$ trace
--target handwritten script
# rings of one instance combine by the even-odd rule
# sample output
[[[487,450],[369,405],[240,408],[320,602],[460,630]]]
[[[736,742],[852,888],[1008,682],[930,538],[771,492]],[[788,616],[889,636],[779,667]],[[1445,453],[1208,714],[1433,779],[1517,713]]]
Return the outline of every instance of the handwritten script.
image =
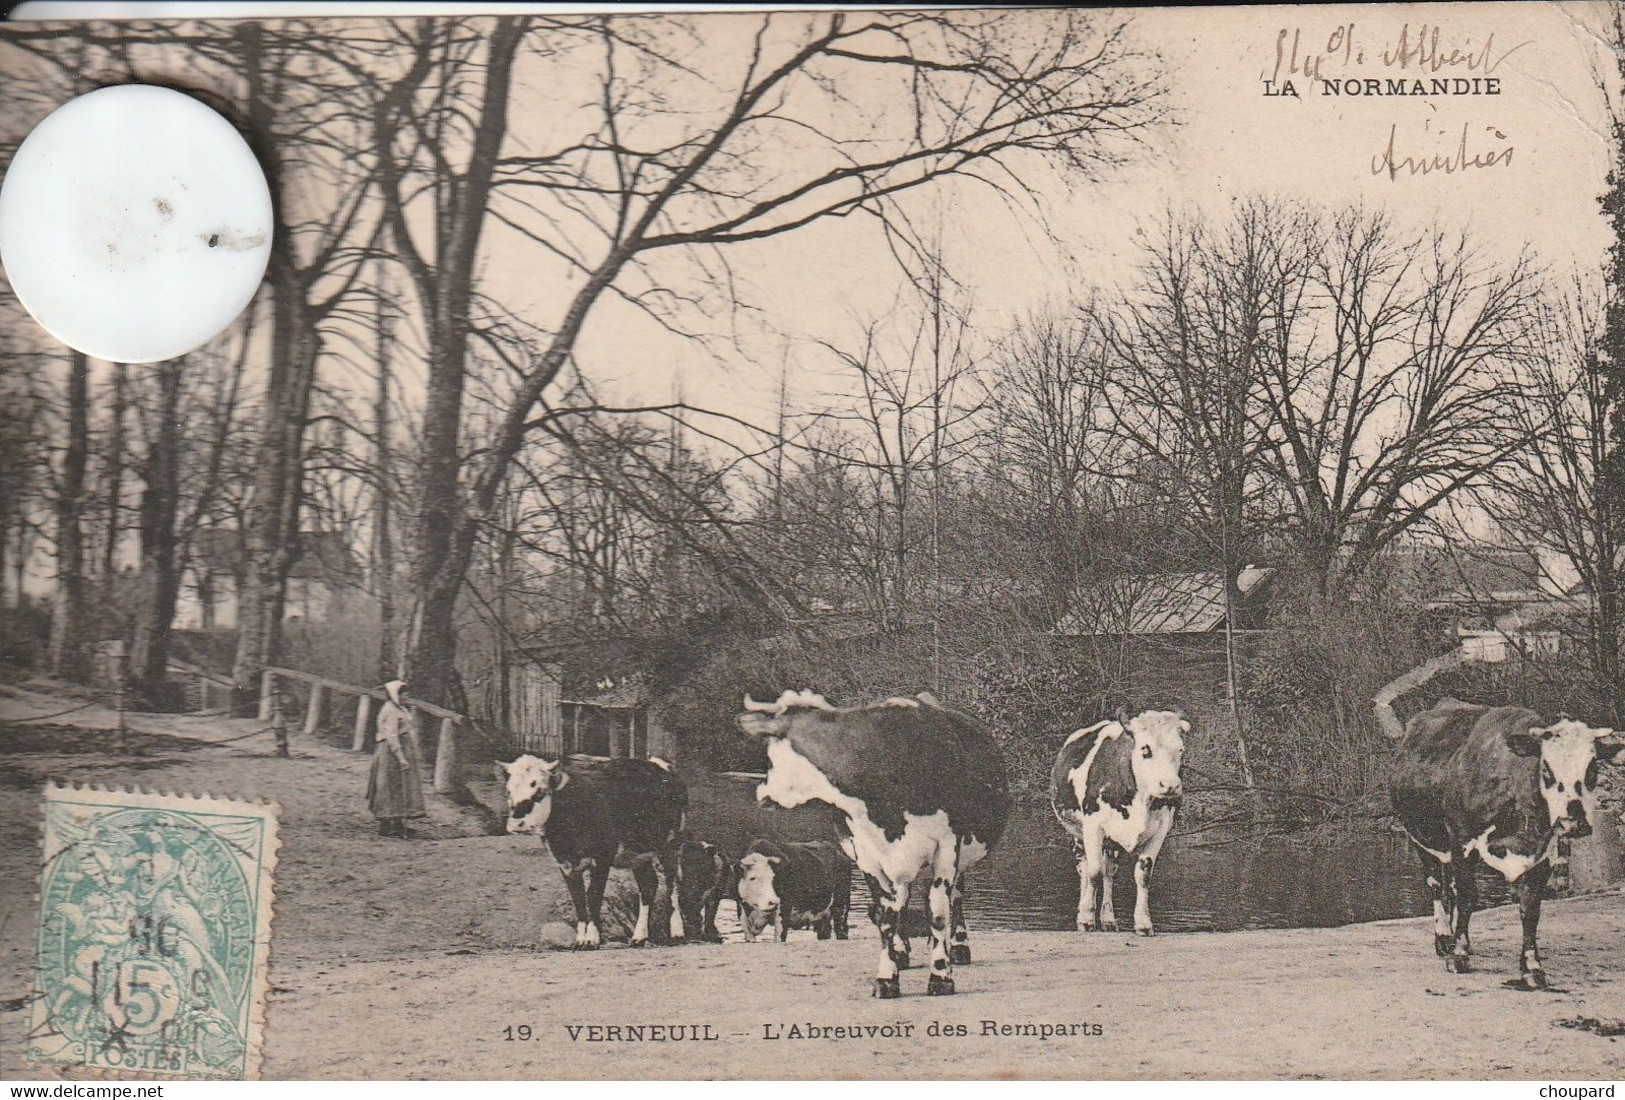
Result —
[[[1368,45],[1365,33],[1354,21],[1334,27],[1323,40],[1299,27],[1282,27],[1277,31],[1273,67],[1260,78],[1280,86],[1295,77],[1307,80],[1311,85],[1333,77],[1351,75],[1357,70],[1380,69],[1389,73],[1421,77],[1445,75],[1490,77],[1515,53],[1533,44],[1532,39],[1509,45],[1497,44],[1495,32],[1490,32],[1476,45],[1472,36],[1448,34],[1442,26],[1427,23],[1402,25],[1396,34],[1381,40],[1381,45]]]
[[[1260,73],[1264,97],[1301,100],[1306,97],[1392,101],[1465,97],[1500,97],[1505,73],[1497,75],[1508,59],[1534,42],[1498,40],[1495,32],[1467,33],[1431,22],[1410,23],[1374,32],[1348,21],[1323,34],[1285,25],[1276,31],[1273,62]],[[1501,126],[1481,121],[1437,126],[1433,117],[1413,117],[1408,121],[1388,121],[1380,146],[1369,158],[1370,176],[1394,182],[1429,176],[1451,176],[1488,169],[1507,168],[1514,162],[1515,145]]]

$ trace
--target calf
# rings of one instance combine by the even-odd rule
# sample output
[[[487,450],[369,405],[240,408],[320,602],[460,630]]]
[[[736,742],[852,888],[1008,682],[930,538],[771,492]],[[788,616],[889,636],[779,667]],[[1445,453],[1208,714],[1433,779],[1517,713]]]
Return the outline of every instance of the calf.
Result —
[[[926,992],[934,996],[954,993],[952,965],[971,958],[963,918],[963,877],[1001,837],[1012,805],[1003,759],[992,737],[972,718],[941,706],[928,694],[843,710],[810,692],[785,692],[774,703],[759,703],[748,697],[736,722],[743,733],[765,740],[769,764],[766,781],[758,786],[757,797],[791,809],[810,801],[823,801],[841,812],[847,837],[843,845],[879,891],[882,952],[876,983],[877,997],[900,997],[900,963],[907,964],[896,933],[913,884],[923,876],[928,882],[931,920],[931,971]]]
[[[686,939],[691,941],[722,942],[716,924],[716,915],[721,899],[728,893],[732,879],[731,867],[720,849],[707,841],[685,841],[681,847],[679,881],[680,915]]]
[[[1133,927],[1138,935],[1151,936],[1154,931],[1149,904],[1149,887],[1154,864],[1173,825],[1182,794],[1183,736],[1191,726],[1177,711],[1146,711],[1131,719],[1124,716],[1073,732],[1062,746],[1052,770],[1050,792],[1053,812],[1073,840],[1081,885],[1076,927],[1081,931],[1117,930],[1112,894],[1117,862],[1125,852],[1133,859],[1137,894]]]
[[[673,892],[678,892],[678,839],[687,805],[686,787],[665,761],[575,756],[551,762],[527,755],[498,767],[506,783],[509,806],[508,833],[535,833],[547,841],[567,885],[576,914],[575,949],[593,949],[601,944],[600,911],[611,866],[630,864],[639,894],[639,910],[631,944],[641,947],[651,936],[650,916],[658,891],[657,864]],[[672,905],[671,935],[681,935],[680,901]],[[668,942],[667,929],[657,921],[652,935],[656,943]]]
[[[848,939],[852,862],[836,845],[825,841],[779,845],[767,840],[756,840],[736,866],[741,923],[747,940],[753,940],[772,922],[778,939],[783,942],[792,928],[813,928],[819,940]]]
[[[1513,884],[1518,895],[1523,934],[1519,968],[1526,988],[1544,988],[1545,978],[1536,940],[1542,897],[1558,838],[1589,836],[1595,814],[1599,763],[1615,759],[1625,747],[1614,731],[1562,717],[1548,724],[1536,711],[1514,706],[1491,707],[1447,699],[1413,717],[1404,728],[1389,783],[1393,811],[1422,859],[1433,901],[1435,947],[1451,973],[1466,973],[1470,951],[1469,923],[1477,901],[1476,869],[1481,861]]]

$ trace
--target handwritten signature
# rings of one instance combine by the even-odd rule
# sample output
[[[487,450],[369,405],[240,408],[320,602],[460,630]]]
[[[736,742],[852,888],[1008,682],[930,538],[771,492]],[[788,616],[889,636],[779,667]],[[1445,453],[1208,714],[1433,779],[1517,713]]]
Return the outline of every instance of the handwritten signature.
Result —
[[[1488,75],[1495,72],[1512,54],[1534,43],[1528,40],[1498,51],[1493,31],[1478,48],[1471,47],[1469,36],[1456,46],[1440,25],[1425,23],[1414,26],[1406,22],[1397,35],[1374,54],[1373,64],[1390,69],[1431,74],[1447,71],[1465,71]],[[1358,35],[1357,24],[1350,22],[1332,29],[1322,50],[1305,49],[1302,28],[1281,28],[1277,33],[1274,68],[1268,79],[1277,81],[1299,75],[1318,81],[1327,70],[1365,67],[1368,54]]]

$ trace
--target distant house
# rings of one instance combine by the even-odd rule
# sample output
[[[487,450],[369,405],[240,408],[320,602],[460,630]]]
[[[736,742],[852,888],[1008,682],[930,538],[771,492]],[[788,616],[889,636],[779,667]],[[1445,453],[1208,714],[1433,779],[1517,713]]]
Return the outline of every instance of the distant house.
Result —
[[[1379,597],[1426,610],[1442,629],[1455,638],[1465,659],[1493,663],[1520,656],[1554,656],[1562,653],[1582,626],[1590,598],[1567,578],[1573,571],[1563,560],[1531,547],[1467,541],[1446,545],[1414,545],[1386,550],[1372,571],[1380,580]]]
[[[1492,663],[1503,662],[1516,657],[1524,658],[1557,656],[1562,652],[1569,632],[1559,629],[1537,629],[1525,628],[1510,630],[1489,629],[1485,630],[1463,627],[1458,630],[1462,659]]]
[[[1226,619],[1224,575],[1216,571],[1188,572],[1136,575],[1118,578],[1103,586],[1077,592],[1072,609],[1060,618],[1051,633],[1064,637],[1222,634]],[[1248,630],[1263,628],[1273,569],[1265,567],[1248,567],[1241,570],[1236,581],[1240,600],[1233,610],[1233,629]]]
[[[208,631],[235,629],[238,623],[238,601],[246,570],[246,556],[241,531],[226,529],[201,530],[194,539],[190,561],[182,577],[175,620],[175,629]],[[290,621],[322,622],[328,618],[341,591],[360,587],[364,578],[361,563],[341,534],[334,532],[304,532],[300,537],[300,553],[289,574],[284,615]]]

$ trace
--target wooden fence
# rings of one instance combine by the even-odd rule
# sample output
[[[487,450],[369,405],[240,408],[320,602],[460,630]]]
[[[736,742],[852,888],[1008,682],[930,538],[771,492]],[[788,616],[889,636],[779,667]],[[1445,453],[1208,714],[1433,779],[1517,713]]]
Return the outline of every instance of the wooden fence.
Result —
[[[188,709],[194,712],[202,712],[217,709],[215,699],[219,698],[218,709],[229,709],[232,704],[233,683],[230,678],[185,661],[173,658],[167,661],[168,679],[181,683],[187,694]]]
[[[266,668],[262,675],[259,719],[271,722],[279,732],[279,751],[286,745],[282,737],[286,727],[281,704],[281,684],[290,681],[305,683],[309,691],[302,728],[305,735],[312,735],[321,727],[331,696],[354,697],[356,706],[351,747],[354,752],[366,751],[374,704],[387,698],[382,690],[338,682],[311,673],[285,668]],[[421,700],[402,697],[419,730],[422,715],[440,719],[434,763],[434,791],[444,794],[461,793],[462,785],[460,742],[467,724],[466,716]]]

